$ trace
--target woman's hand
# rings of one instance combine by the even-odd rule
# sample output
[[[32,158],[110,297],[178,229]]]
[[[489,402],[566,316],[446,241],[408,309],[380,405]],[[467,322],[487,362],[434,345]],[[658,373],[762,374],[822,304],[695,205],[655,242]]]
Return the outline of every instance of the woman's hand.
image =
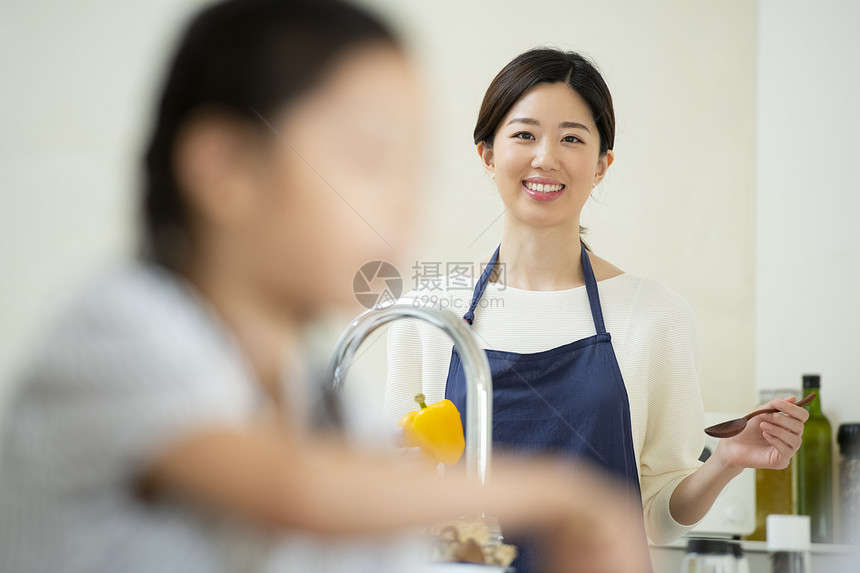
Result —
[[[760,415],[750,420],[744,430],[735,437],[721,439],[713,455],[697,470],[686,478],[677,486],[670,499],[670,513],[679,524],[692,525],[702,519],[726,484],[745,468],[785,469],[800,446],[804,422],[810,417],[807,411],[795,405],[796,397],[787,399],[776,399],[763,406],[777,408],[781,412]]]
[[[744,431],[734,437],[721,440],[715,453],[726,465],[738,468],[752,468],[783,469],[787,467],[791,458],[801,445],[804,423],[810,415],[804,408],[795,405],[797,399],[793,397],[787,399],[777,398],[760,408],[777,408],[780,412],[760,415],[749,421]]]

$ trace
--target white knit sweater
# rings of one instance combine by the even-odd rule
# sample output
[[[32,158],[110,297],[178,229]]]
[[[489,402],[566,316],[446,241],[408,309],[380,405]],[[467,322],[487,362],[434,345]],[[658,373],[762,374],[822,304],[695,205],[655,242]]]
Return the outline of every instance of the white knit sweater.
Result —
[[[698,458],[704,446],[704,413],[698,381],[699,351],[693,310],[679,295],[657,281],[624,274],[597,283],[605,321],[629,397],[634,448],[639,470],[647,535],[657,544],[673,540],[691,528],[677,523],[669,513],[669,501],[675,486],[700,465]],[[527,291],[490,282],[475,313],[474,330],[484,348],[530,354],[550,349],[596,334],[585,287],[559,291]],[[393,421],[414,408],[413,395],[423,391],[429,403],[443,399],[453,343],[445,334],[429,324],[414,319],[394,322],[389,331],[389,353],[385,408],[386,416]],[[454,275],[430,282],[407,294],[402,302],[450,310],[462,317],[468,308],[475,282],[464,275]]]

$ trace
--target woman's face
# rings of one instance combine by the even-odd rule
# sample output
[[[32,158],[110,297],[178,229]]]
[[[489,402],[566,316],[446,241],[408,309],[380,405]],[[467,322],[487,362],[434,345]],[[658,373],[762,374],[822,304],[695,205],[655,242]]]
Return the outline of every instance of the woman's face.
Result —
[[[612,150],[601,156],[599,134],[589,109],[582,97],[563,83],[542,83],[527,91],[510,110],[498,126],[492,148],[479,143],[478,150],[488,172],[495,175],[494,179],[509,216],[529,226],[540,228],[559,226],[571,226],[577,228],[581,211],[595,184],[601,180],[612,161]]]
[[[355,304],[352,288],[354,274],[366,261],[383,260],[394,262],[409,237],[418,190],[422,111],[419,105],[419,86],[408,62],[401,53],[389,47],[371,47],[355,51],[343,58],[320,87],[289,106],[271,125],[277,133],[266,168],[266,189],[262,189],[253,248],[247,250],[256,260],[255,271],[277,299],[292,307],[311,312],[331,304]]]

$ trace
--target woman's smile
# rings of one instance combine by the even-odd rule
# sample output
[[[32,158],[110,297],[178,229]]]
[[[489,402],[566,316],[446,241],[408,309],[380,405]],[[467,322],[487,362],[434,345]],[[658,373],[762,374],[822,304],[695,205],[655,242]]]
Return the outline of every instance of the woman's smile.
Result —
[[[563,184],[553,179],[542,177],[529,177],[521,182],[524,192],[536,201],[546,202],[551,201],[561,196],[566,186]]]

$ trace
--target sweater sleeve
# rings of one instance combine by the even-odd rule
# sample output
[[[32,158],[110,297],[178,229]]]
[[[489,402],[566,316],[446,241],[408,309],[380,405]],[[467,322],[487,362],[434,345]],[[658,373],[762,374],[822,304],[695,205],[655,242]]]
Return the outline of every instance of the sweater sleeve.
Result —
[[[655,350],[649,376],[648,405],[649,415],[640,461],[640,475],[646,530],[650,539],[656,543],[666,543],[678,538],[693,527],[680,524],[670,515],[669,501],[677,485],[701,465],[698,459],[704,446],[704,411],[699,384],[699,358],[698,336],[692,309],[683,299],[673,293],[676,298],[669,306],[673,309],[658,326],[655,338]]]

